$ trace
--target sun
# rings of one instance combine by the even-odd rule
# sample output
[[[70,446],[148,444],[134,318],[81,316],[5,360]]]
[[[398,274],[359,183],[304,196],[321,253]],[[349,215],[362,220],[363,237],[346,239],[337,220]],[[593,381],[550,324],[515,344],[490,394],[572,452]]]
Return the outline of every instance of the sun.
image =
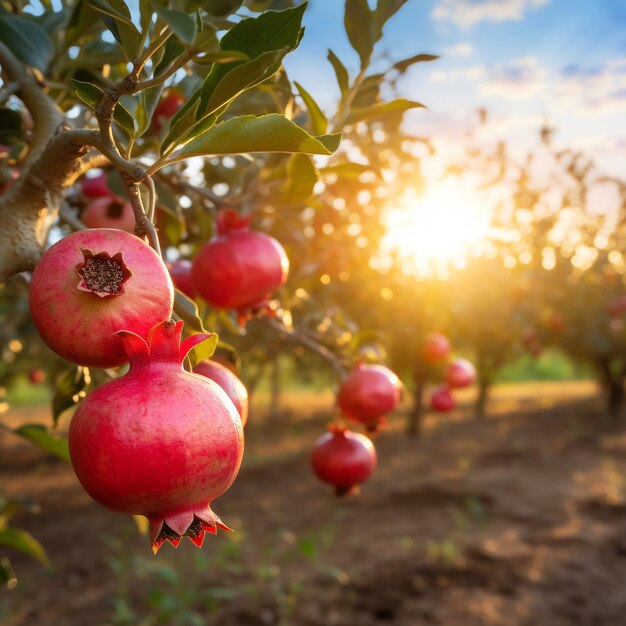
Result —
[[[490,232],[490,212],[484,201],[469,183],[455,176],[451,176],[427,188],[423,195],[419,195],[414,188],[407,188],[396,205],[387,209],[382,216],[386,231],[381,243],[380,259],[381,265],[389,265],[394,257],[400,261],[402,271],[407,274],[420,275],[437,275],[445,277],[449,265],[463,267],[469,255],[477,251]]]

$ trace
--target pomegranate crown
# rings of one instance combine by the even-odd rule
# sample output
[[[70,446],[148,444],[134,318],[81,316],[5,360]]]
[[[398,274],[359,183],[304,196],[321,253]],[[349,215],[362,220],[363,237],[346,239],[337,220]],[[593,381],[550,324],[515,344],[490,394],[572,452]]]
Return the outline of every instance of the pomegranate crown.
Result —
[[[217,214],[216,221],[218,234],[222,235],[235,230],[248,229],[250,217],[241,216],[238,212],[233,209],[223,209]]]
[[[147,341],[133,331],[122,330],[115,333],[121,340],[130,362],[134,367],[157,362],[175,363],[181,366],[184,359],[192,348],[213,336],[213,333],[198,333],[190,336],[181,343],[182,329],[184,325],[183,321],[166,320],[153,326],[148,335]]]

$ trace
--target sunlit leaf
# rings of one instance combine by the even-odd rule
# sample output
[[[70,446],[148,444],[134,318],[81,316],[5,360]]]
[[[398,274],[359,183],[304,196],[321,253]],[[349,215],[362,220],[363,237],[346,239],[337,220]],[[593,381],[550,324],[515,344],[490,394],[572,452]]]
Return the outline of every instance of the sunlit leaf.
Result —
[[[14,430],[16,434],[30,441],[43,450],[67,462],[70,460],[67,439],[52,433],[44,426],[40,424],[26,424]]]
[[[367,0],[346,0],[344,18],[344,24],[350,43],[359,56],[361,64],[361,68],[365,68],[368,64],[372,53],[375,40],[373,14],[369,8]]]
[[[186,13],[162,6],[157,2],[153,0],[152,5],[157,12],[159,16],[165,23],[169,25],[177,36],[184,41],[191,43],[196,35],[196,20]]]
[[[318,175],[310,157],[305,154],[292,154],[287,163],[287,181],[284,188],[283,193],[285,201],[293,203],[300,202],[305,200],[312,195],[314,187],[318,180]]]
[[[375,36],[376,40],[380,39],[382,35],[382,30],[385,24],[408,0],[378,0],[376,8],[373,15],[375,30]]]
[[[55,393],[52,401],[53,417],[53,421],[55,425],[63,412],[72,407],[80,400],[80,395],[90,381],[90,377],[88,368],[81,366],[69,366],[63,373],[58,376],[55,382]]]
[[[394,63],[393,67],[401,73],[403,73],[412,65],[417,63],[426,62],[430,62],[436,60],[441,57],[437,55],[427,54],[418,54],[413,56],[399,61]]]
[[[339,59],[332,50],[329,49],[327,57],[333,67],[341,94],[344,95],[348,91],[349,85],[349,74],[344,64]]]
[[[198,333],[205,333],[207,332],[203,325],[202,321],[199,315],[196,303],[180,291],[181,290],[175,289],[174,312],[180,319],[184,321],[186,330]]]
[[[298,82],[294,81],[294,83],[298,91],[308,110],[311,121],[311,126],[312,130],[315,135],[321,135],[326,132],[328,125],[327,119],[317,103],[311,95]]]
[[[126,54],[128,60],[134,59],[138,51],[141,38],[141,34],[132,21],[130,11],[124,0],[82,0],[99,12],[102,20],[121,46]]]
[[[391,114],[401,113],[414,108],[426,108],[423,104],[402,98],[398,98],[390,101],[376,104],[368,107],[352,109],[346,120],[346,124],[351,124],[362,121],[368,121],[385,117]]]
[[[24,553],[37,559],[46,566],[50,566],[50,562],[42,545],[27,532],[16,528],[6,528],[0,531],[0,545],[12,548]]]
[[[339,134],[314,137],[280,114],[270,114],[259,117],[253,116],[236,117],[218,124],[190,142],[172,156],[171,161],[184,159],[194,156],[235,154],[261,152],[279,152],[330,155],[337,149],[341,138]]]

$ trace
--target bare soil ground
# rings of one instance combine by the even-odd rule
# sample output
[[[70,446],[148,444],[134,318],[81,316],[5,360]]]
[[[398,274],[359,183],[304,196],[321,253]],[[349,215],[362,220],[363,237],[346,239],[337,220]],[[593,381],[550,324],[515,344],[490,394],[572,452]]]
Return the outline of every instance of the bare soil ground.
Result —
[[[405,438],[400,415],[376,440],[380,463],[376,474],[357,497],[337,499],[310,475],[307,451],[323,429],[324,415],[310,416],[311,410],[323,408],[324,396],[313,407],[304,395],[289,398],[291,408],[282,416],[251,417],[244,468],[232,489],[215,503],[216,512],[238,532],[206,538],[202,552],[186,542],[176,551],[165,545],[157,557],[151,555],[147,539],[139,535],[132,520],[103,510],[83,493],[70,468],[6,434],[0,434],[0,491],[8,495],[27,495],[41,504],[40,515],[22,514],[15,523],[33,533],[44,544],[55,567],[51,572],[18,553],[10,555],[21,581],[13,591],[0,590],[0,623],[6,626],[198,625],[247,626],[270,624],[313,626],[435,625],[448,626],[626,626],[626,431],[607,429],[593,388],[585,383],[517,385],[500,390],[492,404],[492,416],[481,423],[469,419],[467,406],[446,418],[431,416],[421,442]],[[42,416],[21,411],[7,418],[15,422]]]

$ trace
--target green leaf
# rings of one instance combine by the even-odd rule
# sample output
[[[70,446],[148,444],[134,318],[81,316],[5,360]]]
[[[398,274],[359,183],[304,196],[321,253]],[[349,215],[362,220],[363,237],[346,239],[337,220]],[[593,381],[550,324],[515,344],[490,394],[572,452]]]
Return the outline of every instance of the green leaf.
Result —
[[[341,139],[341,134],[328,135],[314,137],[280,114],[269,114],[260,117],[252,116],[237,117],[215,125],[206,132],[194,139],[171,157],[170,161],[182,160],[194,156],[235,154],[261,152],[299,153],[328,155],[332,154],[337,148]]]
[[[344,18],[344,24],[349,41],[353,48],[359,55],[361,63],[361,68],[365,68],[369,64],[375,40],[373,14],[369,8],[367,0],[346,0]]]
[[[213,51],[209,51],[199,56],[194,57],[194,62],[198,64],[219,63],[229,63],[237,61],[246,61],[250,58],[244,53],[239,51],[225,50],[217,50]]]
[[[175,38],[170,38],[162,49],[163,51],[163,55],[156,65],[154,71],[154,77],[158,76],[166,70],[185,50],[184,46]]]
[[[27,532],[16,528],[7,528],[0,531],[0,545],[12,548],[22,552],[35,558],[45,565],[49,567],[51,564],[42,545]]]
[[[311,157],[305,154],[292,154],[287,163],[287,181],[283,190],[283,196],[285,201],[291,203],[296,203],[304,201],[312,195],[314,186],[318,181],[318,174],[312,162]]]
[[[139,94],[139,104],[136,110],[137,128],[137,136],[142,136],[150,128],[153,115],[164,88],[163,84],[144,90]]]
[[[53,417],[53,422],[55,426],[59,418],[64,411],[72,407],[80,400],[81,394],[90,381],[90,377],[88,368],[81,366],[70,366],[58,376],[55,382],[55,393],[52,401]]]
[[[88,4],[82,0],[78,0],[78,2],[74,5],[70,19],[65,32],[64,43],[64,49],[69,48],[85,34],[90,31],[96,26],[101,24],[99,20],[99,12]]]
[[[241,83],[226,91],[230,93],[248,88],[268,78],[278,70],[283,57],[297,46],[302,34],[301,21],[307,3],[282,11],[269,11],[256,18],[244,19],[229,30],[220,41],[220,50],[235,50],[246,53],[252,61],[270,52],[281,51],[281,54],[264,56],[261,62],[234,76]],[[237,67],[238,63],[216,64],[205,80],[201,89],[201,100],[198,112],[199,119],[208,115],[212,112],[210,104],[214,109],[227,101],[212,96],[223,79]],[[258,80],[254,79],[253,72],[257,72]]]
[[[425,54],[418,54],[413,56],[399,61],[393,64],[393,68],[397,70],[402,74],[412,65],[416,63],[425,62],[430,62],[436,60],[441,57],[437,55]]]
[[[133,60],[137,54],[141,38],[141,34],[132,21],[130,10],[123,0],[83,0],[101,14],[100,17],[118,42],[122,47],[128,60]]]
[[[374,23],[376,34],[375,40],[378,41],[382,36],[382,30],[385,24],[408,0],[378,0],[376,8],[374,12]]]
[[[23,123],[22,115],[16,110],[8,108],[0,108],[0,142],[7,144],[11,143],[22,138],[22,121]]]
[[[180,319],[184,321],[186,330],[191,330],[197,333],[205,333],[207,332],[203,325],[202,321],[199,315],[198,308],[195,302],[177,289],[175,289],[174,312]]]
[[[189,352],[189,357],[193,368],[202,361],[210,359],[213,355],[218,344],[218,334],[212,333],[210,337],[198,344]]]
[[[191,43],[196,35],[196,20],[186,13],[162,6],[157,2],[153,0],[152,5],[155,9],[163,21],[170,26],[176,35],[182,40]]]
[[[81,100],[91,108],[95,110],[101,99],[103,92],[101,88],[91,83],[71,79],[70,83]],[[130,113],[119,101],[114,110],[113,117],[114,121],[118,124],[125,130],[132,135],[135,133],[134,119]]]
[[[67,439],[54,434],[44,426],[40,424],[26,424],[14,430],[16,434],[30,441],[43,450],[65,461],[70,461]]]
[[[0,39],[13,53],[21,62],[45,72],[54,50],[52,41],[44,29],[34,21],[17,15],[6,15],[0,15]]]
[[[398,98],[388,102],[380,103],[367,107],[352,110],[346,120],[346,124],[353,124],[362,121],[369,121],[386,117],[393,114],[402,113],[409,109],[418,108],[425,108],[424,104],[402,98]]]
[[[298,82],[294,81],[295,86],[298,90],[299,94],[308,110],[311,121],[311,126],[312,130],[315,135],[321,135],[326,132],[328,125],[327,119],[315,100],[313,98]]]
[[[336,78],[341,94],[344,95],[349,90],[349,75],[347,70],[343,63],[339,59],[332,50],[328,49],[328,53],[327,58],[332,65],[335,72]]]
[[[370,166],[358,163],[350,162],[343,162],[324,167],[319,170],[321,174],[334,174],[341,178],[350,179],[357,179],[364,173],[373,171]]]
[[[223,17],[232,13],[239,9],[239,7],[243,4],[243,0],[199,0],[195,2],[192,2],[191,7],[200,7],[206,11],[206,12],[215,17]]]
[[[13,588],[17,582],[16,576],[12,566],[8,558],[5,557],[0,559],[0,583],[8,588]]]

